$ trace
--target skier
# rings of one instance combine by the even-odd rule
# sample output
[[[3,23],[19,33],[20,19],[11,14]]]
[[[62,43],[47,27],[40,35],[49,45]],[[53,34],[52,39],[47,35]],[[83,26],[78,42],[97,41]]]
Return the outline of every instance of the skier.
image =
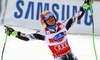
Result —
[[[10,27],[6,26],[6,28],[5,33],[9,35],[9,36],[11,35],[16,37],[22,40],[26,41],[35,40],[33,39],[37,40],[35,39],[40,40],[42,40],[46,42],[52,53],[52,56],[53,54],[55,60],[78,60],[76,56],[72,53],[71,49],[68,43],[68,40],[66,36],[67,36],[67,32],[74,22],[81,19],[85,12],[88,7],[89,7],[88,2],[85,1],[85,2],[82,6],[78,12],[79,13],[77,13],[69,19],[67,20],[62,21],[64,22],[57,22],[57,21],[53,13],[49,11],[45,11],[41,13],[40,18],[41,16],[41,22],[45,27],[44,29],[39,31],[36,33],[29,34],[23,33],[19,31],[17,31]]]

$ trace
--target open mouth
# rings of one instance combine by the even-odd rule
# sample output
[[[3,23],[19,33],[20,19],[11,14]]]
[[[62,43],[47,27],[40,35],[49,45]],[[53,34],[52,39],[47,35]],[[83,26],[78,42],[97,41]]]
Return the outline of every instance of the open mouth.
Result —
[[[50,22],[53,22],[55,20],[50,20]]]
[[[51,23],[55,21],[53,20],[50,21]]]
[[[50,18],[50,22],[53,22],[54,21],[53,17],[51,20]]]

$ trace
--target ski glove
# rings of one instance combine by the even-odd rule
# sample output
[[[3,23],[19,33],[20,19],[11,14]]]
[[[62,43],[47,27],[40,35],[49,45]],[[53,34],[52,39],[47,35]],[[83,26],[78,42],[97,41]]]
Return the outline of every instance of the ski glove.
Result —
[[[10,35],[15,36],[17,36],[17,31],[16,31],[12,28],[7,26],[3,26],[5,27],[5,33],[10,36]]]
[[[84,10],[88,9],[89,5],[87,2],[84,2],[83,6],[82,4],[83,9],[86,9]]]

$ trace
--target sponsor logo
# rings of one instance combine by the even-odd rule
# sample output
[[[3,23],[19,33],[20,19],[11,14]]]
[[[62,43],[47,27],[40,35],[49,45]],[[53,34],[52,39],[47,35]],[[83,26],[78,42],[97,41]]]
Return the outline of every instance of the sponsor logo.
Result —
[[[64,32],[62,32],[60,33],[56,35],[55,35],[53,39],[55,40],[53,41],[57,41],[64,38]]]
[[[61,44],[56,45],[54,48],[56,51],[60,51],[64,49],[67,49],[68,45],[67,41]]]
[[[54,13],[57,20],[57,21],[60,20],[64,20],[68,19],[72,16],[76,14],[79,10],[80,7],[78,6],[72,5],[74,6],[70,5],[62,4],[62,5],[58,3],[54,3],[50,2],[52,3],[37,2],[37,3],[34,1],[29,1],[27,2],[23,0],[19,0],[15,2],[17,3],[16,4],[15,7],[16,5],[16,10],[14,12],[14,17],[18,19],[22,18],[30,20],[30,19],[33,20],[40,20],[39,17],[42,11],[46,10],[50,10],[51,9],[53,13]],[[89,15],[90,10],[89,12],[90,8],[89,7],[86,11],[86,12],[83,18],[84,18],[84,23],[86,26],[90,26],[92,23],[92,16]],[[82,24],[81,20],[76,22],[78,23],[76,24]],[[61,10],[61,13],[58,12]]]

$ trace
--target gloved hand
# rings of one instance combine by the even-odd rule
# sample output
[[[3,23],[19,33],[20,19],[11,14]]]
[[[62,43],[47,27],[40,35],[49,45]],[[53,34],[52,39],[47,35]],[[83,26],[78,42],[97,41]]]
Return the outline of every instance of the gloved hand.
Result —
[[[90,6],[93,2],[93,0],[85,0],[84,3],[86,3]]]
[[[83,9],[88,9],[88,8],[91,4],[92,2],[89,0],[85,0],[83,6],[82,4]]]
[[[7,26],[3,26],[5,27],[5,33],[10,36],[11,35],[16,36],[17,35],[17,31],[16,31],[12,28]]]

